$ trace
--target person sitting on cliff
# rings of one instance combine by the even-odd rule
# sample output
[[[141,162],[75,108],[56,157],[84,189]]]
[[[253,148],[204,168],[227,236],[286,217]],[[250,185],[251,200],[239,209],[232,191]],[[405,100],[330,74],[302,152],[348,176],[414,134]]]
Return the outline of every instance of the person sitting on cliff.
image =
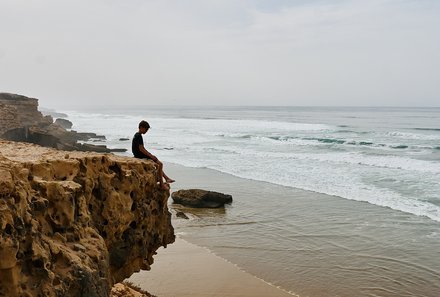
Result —
[[[144,146],[142,134],[145,134],[149,130],[150,126],[148,122],[142,120],[139,124],[139,131],[135,133],[132,142],[132,150],[134,157],[142,159],[149,159],[153,161],[158,165],[159,175],[159,182],[162,189],[168,189],[168,184],[176,181],[170,178],[164,173],[163,168],[163,163],[155,156],[146,150]],[[163,183],[163,179],[165,179],[166,183]]]

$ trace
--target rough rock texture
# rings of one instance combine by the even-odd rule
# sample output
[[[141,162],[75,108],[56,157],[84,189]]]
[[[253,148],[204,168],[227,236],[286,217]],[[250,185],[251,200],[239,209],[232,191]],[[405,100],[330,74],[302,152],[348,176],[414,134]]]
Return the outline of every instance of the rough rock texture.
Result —
[[[65,119],[59,118],[58,117],[55,121],[55,125],[56,124],[66,129],[71,129],[73,125],[74,124],[70,121]]]
[[[167,205],[168,191],[161,190],[156,183],[157,170],[151,161],[93,153],[59,151],[30,144],[0,141],[0,296],[75,296],[94,297],[109,296],[111,287],[141,269],[150,269],[156,249],[174,241],[174,233]]]
[[[0,93],[0,137],[7,140],[28,142],[64,150],[73,150],[102,152],[121,151],[121,149],[112,150],[103,145],[82,144],[77,141],[86,141],[92,138],[98,138],[105,139],[105,136],[99,136],[93,133],[78,133],[75,131],[67,131],[66,128],[72,122],[60,119],[55,124],[51,115],[45,116],[38,110],[38,99],[30,98],[20,95],[5,93]]]
[[[189,218],[185,213],[181,211],[177,211],[176,213],[176,217],[188,220]]]
[[[0,102],[0,135],[6,132],[6,131],[19,128],[21,124],[19,118],[18,119],[17,109],[13,106],[1,103],[1,100]]]
[[[19,95],[6,93],[0,93],[0,104],[14,108],[14,112],[9,114],[12,116],[22,125],[30,125],[35,124],[35,119],[38,119],[38,121],[44,117],[38,110],[38,99],[32,98],[27,97]],[[0,126],[0,133],[5,132],[1,130],[3,127],[8,128],[7,122]]]
[[[199,189],[190,189],[188,190],[180,190],[176,192],[172,193],[172,198],[175,204],[179,204],[190,207],[199,208],[215,208],[224,207],[225,204],[232,202],[232,196],[216,192],[203,190]]]
[[[146,292],[138,287],[137,287],[130,283],[125,282],[123,283],[118,283],[113,286],[110,297],[157,297],[153,295]]]

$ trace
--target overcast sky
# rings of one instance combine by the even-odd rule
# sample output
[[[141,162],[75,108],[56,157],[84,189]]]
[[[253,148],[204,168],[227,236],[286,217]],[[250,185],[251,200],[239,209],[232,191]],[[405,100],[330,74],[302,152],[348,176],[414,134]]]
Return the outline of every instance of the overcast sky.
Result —
[[[184,1],[112,0],[34,0],[0,0],[0,90],[40,98],[40,105],[48,107],[66,107],[91,104],[122,105],[136,104],[155,105],[257,105],[440,106],[440,0],[290,0],[188,0]]]

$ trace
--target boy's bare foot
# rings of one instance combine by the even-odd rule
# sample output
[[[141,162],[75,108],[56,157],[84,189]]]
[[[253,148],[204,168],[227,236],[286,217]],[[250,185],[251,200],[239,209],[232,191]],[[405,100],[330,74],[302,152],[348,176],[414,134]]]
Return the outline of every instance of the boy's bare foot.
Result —
[[[162,190],[169,190],[170,188],[169,184],[167,183],[165,183],[160,186]]]
[[[172,179],[171,179],[166,179],[167,184],[168,183],[172,183],[176,181]]]

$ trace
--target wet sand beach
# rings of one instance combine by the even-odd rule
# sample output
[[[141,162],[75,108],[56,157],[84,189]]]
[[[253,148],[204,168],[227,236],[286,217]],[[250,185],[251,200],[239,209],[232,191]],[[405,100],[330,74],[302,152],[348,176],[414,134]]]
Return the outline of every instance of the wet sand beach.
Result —
[[[200,247],[178,238],[174,244],[170,245],[165,249],[161,248],[155,258],[155,262],[152,267],[152,271],[143,271],[131,276],[130,281],[153,294],[162,297],[205,297],[209,296],[216,297],[291,297],[292,295],[273,286],[241,270],[236,266],[213,254],[206,249]]]
[[[176,179],[171,191],[192,188],[202,188],[232,194],[234,201],[223,209],[192,209],[173,204],[171,197],[169,204],[176,233],[189,242],[208,249],[220,257],[235,264],[248,273],[300,296],[440,296],[440,258],[438,254],[440,247],[439,223],[422,216],[418,216],[362,202],[261,182],[239,178],[208,169],[186,167],[168,163],[164,166],[167,174]],[[204,261],[193,260],[175,266],[174,270],[190,275],[202,269],[204,273],[182,285],[197,289],[198,284],[208,282],[217,276],[216,270],[203,265]],[[168,281],[162,288],[172,290],[181,281],[165,280],[166,273],[161,277],[155,277],[156,282]],[[164,268],[160,260],[161,250],[151,271],[145,274],[146,278]],[[223,285],[202,296],[227,296],[218,291],[229,282],[225,279]],[[248,289],[248,285],[242,281],[242,287],[232,286],[238,295]],[[175,217],[176,211],[184,211],[190,219],[186,220]],[[174,253],[179,254],[178,247]]]

